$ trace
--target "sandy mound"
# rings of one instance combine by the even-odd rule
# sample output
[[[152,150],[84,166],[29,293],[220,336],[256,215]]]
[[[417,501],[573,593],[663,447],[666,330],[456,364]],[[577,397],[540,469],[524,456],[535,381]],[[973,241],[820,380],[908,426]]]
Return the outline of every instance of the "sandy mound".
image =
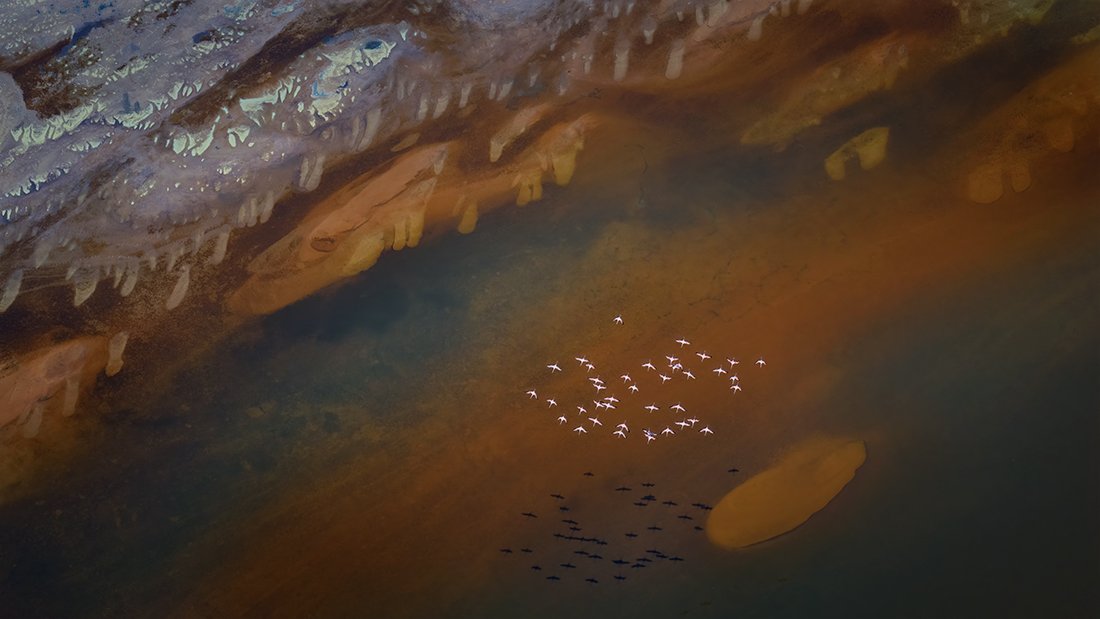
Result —
[[[773,467],[753,477],[727,494],[712,511],[707,523],[707,534],[712,542],[723,548],[740,548],[778,536],[799,526],[836,496],[853,477],[867,456],[864,442],[845,439],[817,437],[798,444]]]

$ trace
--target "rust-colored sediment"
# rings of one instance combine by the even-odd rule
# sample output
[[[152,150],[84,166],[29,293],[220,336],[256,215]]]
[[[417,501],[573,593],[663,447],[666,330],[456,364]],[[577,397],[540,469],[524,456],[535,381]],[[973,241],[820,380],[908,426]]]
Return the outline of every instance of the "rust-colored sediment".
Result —
[[[0,427],[5,425],[23,416],[37,403],[43,404],[43,413],[71,415],[81,384],[88,385],[97,372],[106,366],[108,359],[108,349],[106,337],[82,337],[45,345],[29,354],[11,361],[0,373]],[[72,393],[69,386],[75,380],[76,393]]]

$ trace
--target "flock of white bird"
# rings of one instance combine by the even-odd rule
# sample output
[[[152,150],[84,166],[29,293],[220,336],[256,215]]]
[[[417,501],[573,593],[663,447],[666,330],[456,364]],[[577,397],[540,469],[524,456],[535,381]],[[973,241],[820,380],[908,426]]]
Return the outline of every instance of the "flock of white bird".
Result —
[[[588,410],[588,405],[575,405],[581,423],[571,429],[579,436],[589,434],[589,428],[585,427],[584,417],[591,424],[590,428],[595,432],[597,427],[604,428],[604,423],[599,419],[601,408],[608,414],[623,407],[640,406],[642,389],[637,382],[628,372],[619,376],[623,383],[614,383],[620,388],[625,388],[629,393],[622,396],[632,401],[624,403],[611,392],[611,388],[601,377],[595,365],[583,355],[574,358],[596,392],[591,404],[592,412]],[[659,367],[653,364],[652,359],[640,364],[635,372],[647,377],[659,378],[660,382],[646,387],[647,392],[650,388],[657,389],[673,380],[698,380],[694,372],[684,363],[695,360],[690,357],[681,358],[673,355],[665,355],[666,365]],[[677,421],[667,424],[663,430],[655,431],[648,427],[641,429],[647,444],[661,437],[695,430],[704,436],[715,434],[708,424],[696,429],[700,421],[678,402],[666,408],[684,417]],[[729,389],[735,393],[743,391],[737,369],[741,362],[734,357],[726,357],[724,363],[711,361],[712,365],[717,363],[717,367],[708,368],[710,373],[719,378],[729,381]],[[625,420],[615,426],[611,434],[622,439],[628,439],[631,430]],[[560,405],[553,397],[541,399],[535,389],[525,392],[529,399],[544,401],[550,410]],[[701,364],[705,364],[714,357],[703,351],[692,351]],[[651,415],[663,409],[654,401],[641,407]],[[693,343],[683,338],[675,340],[681,353]],[[565,372],[557,361],[546,366],[550,373]],[[572,424],[567,414],[561,414],[556,420],[559,426]],[[766,366],[765,361],[761,358],[753,363],[758,369]],[[615,324],[622,324],[621,315],[614,318]],[[608,395],[601,395],[607,389]],[[673,425],[679,426],[675,431]]]

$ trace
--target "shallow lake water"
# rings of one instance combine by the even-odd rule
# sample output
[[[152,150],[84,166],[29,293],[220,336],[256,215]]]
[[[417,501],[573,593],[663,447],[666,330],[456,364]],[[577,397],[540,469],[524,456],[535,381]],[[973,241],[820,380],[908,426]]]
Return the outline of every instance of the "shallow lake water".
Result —
[[[991,76],[999,47],[929,82],[850,107],[783,151],[745,148],[712,98],[691,99],[700,114],[666,115],[679,104],[646,97],[619,103],[641,121],[627,128],[610,123],[587,140],[568,187],[546,187],[542,200],[485,213],[472,234],[429,233],[420,247],[385,254],[374,267],[273,313],[193,335],[203,346],[140,352],[136,374],[98,385],[94,415],[78,415],[68,450],[43,451],[17,497],[0,505],[0,617],[48,616],[301,617],[411,616],[518,617],[1085,616],[1100,610],[1100,451],[1100,208],[1100,147],[1095,138],[1032,163],[1030,187],[985,205],[966,198],[967,128],[1062,58],[1041,55],[1031,73]],[[779,537],[733,551],[713,545],[705,532],[711,506],[805,439],[824,435],[866,442],[866,460],[842,491],[804,524]],[[850,163],[844,181],[830,180],[821,162],[859,127],[892,127],[886,160],[867,172]],[[984,97],[958,104],[955,87],[985,80]],[[607,393],[617,397],[614,410],[593,407]],[[681,372],[667,371],[666,355],[680,359]],[[629,438],[611,434],[621,421]]]

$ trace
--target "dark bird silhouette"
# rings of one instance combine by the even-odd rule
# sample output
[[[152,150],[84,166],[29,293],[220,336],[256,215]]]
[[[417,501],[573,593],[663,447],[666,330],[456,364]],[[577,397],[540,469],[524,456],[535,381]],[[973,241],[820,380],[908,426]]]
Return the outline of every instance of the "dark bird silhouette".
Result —
[[[541,571],[541,567],[537,565],[533,566],[530,568],[533,570]]]
[[[647,487],[653,487],[656,485],[652,483],[643,483],[642,486]]]
[[[656,499],[655,495],[650,494],[645,496],[640,500],[645,501],[655,501]]]
[[[739,469],[735,468],[730,468],[732,469],[729,469],[728,473],[735,473],[739,472]]]
[[[658,558],[663,559],[667,559],[669,555],[665,555],[664,553],[661,553],[654,555]]]
[[[576,554],[581,555],[586,555],[590,554],[588,553],[584,550],[578,550],[573,552]]]
[[[505,548],[507,549],[501,549],[501,552],[504,553],[512,554],[513,551],[510,549]]]
[[[588,558],[592,559],[601,560],[604,558],[600,555],[596,554],[593,554],[588,556]]]
[[[616,489],[617,492],[621,492],[630,491],[631,489],[627,487],[623,486]]]
[[[709,511],[713,509],[713,507],[706,505],[705,505],[701,508],[705,511]]]
[[[648,530],[659,531],[663,530],[662,529],[662,528],[656,526],[655,526],[648,527]]]
[[[632,538],[637,537],[637,534],[631,533],[626,533],[625,536]]]
[[[647,557],[642,557],[638,559],[637,558],[637,562],[642,563],[648,563],[653,561]]]
[[[701,503],[694,503],[691,505],[698,508],[702,508],[706,506],[705,505]]]
[[[571,519],[563,519],[562,522],[565,523],[573,525],[576,525],[580,524]]]
[[[565,563],[567,564],[561,564],[561,567],[569,569],[574,569],[577,567],[569,563]]]
[[[682,515],[677,517],[680,519],[690,520],[694,520],[693,519],[691,516],[687,515]]]
[[[529,518],[537,518],[537,515],[534,514],[529,512],[526,512],[522,514],[522,515]]]
[[[582,529],[580,527],[572,526],[568,528],[576,533]]]
[[[596,579],[592,578],[588,578],[584,581],[594,584],[598,584],[598,582]]]
[[[651,549],[644,551],[648,554],[651,554],[658,555],[662,552],[656,549]]]
[[[566,537],[563,534],[557,533],[553,533],[554,537],[559,538],[561,538]]]
[[[617,575],[616,575],[613,577],[617,580],[625,580],[626,578],[625,576]]]
[[[593,540],[597,545],[601,546],[605,546],[609,543],[605,541],[593,538]]]
[[[705,530],[703,528],[699,526],[694,526],[695,530],[701,531]]]
[[[560,506],[559,509],[561,511],[569,511],[569,508],[564,506]]]
[[[673,561],[681,562],[685,560],[679,557],[672,557],[668,560]]]
[[[551,494],[550,496],[557,499],[562,500],[564,500],[564,497],[562,495],[558,494]]]
[[[621,560],[623,559],[619,559],[613,561],[614,564],[621,565],[629,564],[629,561]]]
[[[584,472],[584,476],[586,476],[590,477],[594,476],[594,474],[590,472],[586,472],[585,474]]]
[[[645,507],[649,504],[645,502],[635,502],[634,505],[642,507]]]
[[[530,549],[524,548],[520,550],[522,551],[521,552],[527,553],[531,553],[534,552]]]
[[[552,580],[556,581],[561,579],[560,578],[552,575],[547,577],[547,580]]]
[[[678,504],[670,500],[663,502],[662,504],[669,506],[677,506]]]
[[[631,566],[632,570],[634,568],[643,568],[647,567],[646,565],[638,563]]]

